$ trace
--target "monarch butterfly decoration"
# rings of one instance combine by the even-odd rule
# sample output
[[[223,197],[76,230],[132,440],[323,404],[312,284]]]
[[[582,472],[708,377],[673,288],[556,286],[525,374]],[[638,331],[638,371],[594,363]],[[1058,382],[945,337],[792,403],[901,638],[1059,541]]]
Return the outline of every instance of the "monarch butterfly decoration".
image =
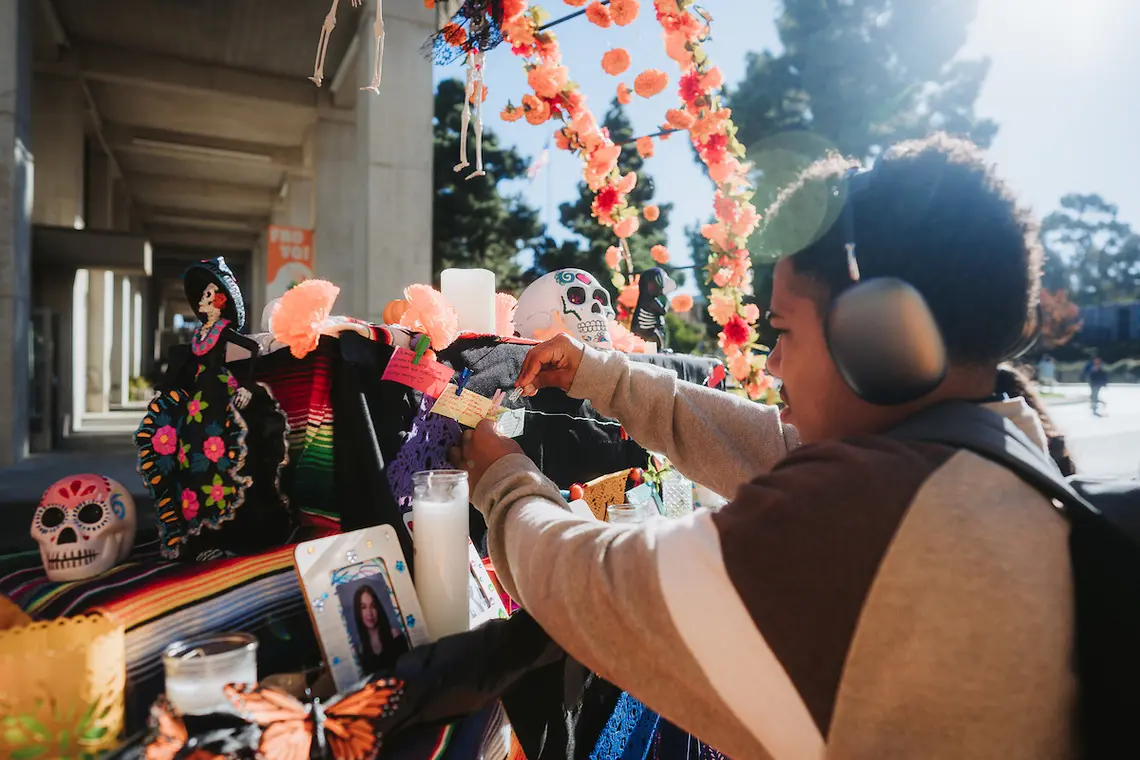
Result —
[[[396,712],[403,694],[404,682],[389,678],[371,682],[359,690],[327,704],[317,702],[305,703],[282,692],[271,689],[233,684],[224,687],[224,693],[241,715],[261,727],[262,732],[257,752],[265,760],[310,760],[315,742],[321,757],[330,757],[334,760],[375,760],[381,745],[376,723]]]
[[[150,723],[151,734],[143,753],[144,760],[234,760],[239,756],[231,753],[220,754],[200,745],[199,741],[191,742],[190,733],[183,718],[176,711],[165,696],[160,696],[151,708]]]

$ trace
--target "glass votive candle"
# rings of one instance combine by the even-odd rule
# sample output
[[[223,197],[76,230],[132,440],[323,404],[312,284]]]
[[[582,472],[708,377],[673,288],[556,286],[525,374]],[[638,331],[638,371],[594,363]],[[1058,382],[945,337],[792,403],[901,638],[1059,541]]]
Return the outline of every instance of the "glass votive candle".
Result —
[[[167,647],[163,658],[165,674],[165,694],[178,713],[196,715],[222,712],[233,713],[233,707],[223,693],[223,686],[232,683],[256,684],[258,680],[257,661],[258,642],[255,637],[242,633],[226,633],[173,642]]]
[[[413,473],[413,512],[412,525],[414,556],[414,584],[431,640],[437,640],[445,636],[469,630],[469,593],[470,573],[468,544],[469,528],[469,490],[467,473],[459,470],[432,470]]]
[[[607,523],[627,524],[640,523],[645,521],[649,518],[647,512],[643,506],[634,504],[607,505]]]

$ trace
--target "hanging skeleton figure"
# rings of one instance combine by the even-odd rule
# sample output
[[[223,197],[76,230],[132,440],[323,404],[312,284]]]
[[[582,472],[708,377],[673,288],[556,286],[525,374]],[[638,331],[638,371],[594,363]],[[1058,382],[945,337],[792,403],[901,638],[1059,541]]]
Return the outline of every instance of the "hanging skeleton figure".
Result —
[[[376,14],[373,27],[375,39],[374,63],[373,78],[369,85],[360,89],[365,90],[378,94],[382,76],[382,70],[385,36],[385,30],[383,18],[383,0],[376,0]]]
[[[676,284],[662,269],[655,267],[641,273],[638,281],[639,297],[631,318],[631,333],[646,341],[655,343],[660,351],[664,352],[667,348],[665,317],[668,306],[667,295],[676,289]]]
[[[471,119],[471,109],[473,104],[475,111],[474,131],[475,135],[476,169],[466,179],[485,176],[482,151],[483,126],[482,109],[484,94],[484,76],[485,52],[473,50],[468,53],[467,82],[461,124],[460,161],[454,168],[455,173],[461,171],[469,166],[467,151],[468,131]]]
[[[335,26],[339,0],[333,0],[331,7],[323,23],[317,49],[314,73],[310,78],[319,88],[322,84],[325,59],[330,38]],[[351,0],[352,7],[358,7],[363,0]]]

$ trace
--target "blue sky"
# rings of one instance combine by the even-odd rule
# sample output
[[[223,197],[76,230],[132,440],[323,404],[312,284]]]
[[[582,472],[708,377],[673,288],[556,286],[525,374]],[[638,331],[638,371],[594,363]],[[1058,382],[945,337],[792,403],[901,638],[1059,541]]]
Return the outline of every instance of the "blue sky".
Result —
[[[1134,35],[1140,28],[1140,0],[982,0],[962,57],[990,56],[993,65],[977,106],[978,114],[996,119],[1001,128],[990,152],[1002,175],[1040,216],[1054,209],[1063,193],[1094,192],[1119,205],[1122,219],[1140,227],[1140,50]],[[651,1],[642,0],[642,16],[631,27],[601,29],[580,18],[557,27],[565,62],[600,120],[621,81],[632,84],[632,76],[648,67],[669,72],[672,82],[666,92],[648,101],[636,97],[627,110],[639,134],[653,132],[675,100],[676,65],[665,56]],[[686,140],[679,135],[660,144],[645,170],[654,177],[658,202],[675,204],[669,236],[675,264],[689,261],[684,226],[709,216],[713,189],[695,162]],[[714,17],[713,40],[705,47],[731,86],[742,80],[747,51],[780,48],[773,24],[780,4],[774,0],[703,0],[703,5]],[[497,115],[509,99],[518,104],[527,88],[521,62],[504,46],[487,55],[487,124],[506,144],[513,144],[525,155],[536,159],[554,131],[553,123],[534,128],[524,121],[506,124]],[[521,193],[541,212],[556,239],[568,235],[558,222],[558,205],[575,197],[581,169],[577,157],[552,148],[550,162],[535,181],[510,183],[503,189]],[[614,47],[626,47],[634,57],[631,69],[621,78],[607,76],[600,68],[601,54]],[[461,65],[435,69],[435,80],[464,76]],[[557,0],[543,4],[555,17],[576,10]]]

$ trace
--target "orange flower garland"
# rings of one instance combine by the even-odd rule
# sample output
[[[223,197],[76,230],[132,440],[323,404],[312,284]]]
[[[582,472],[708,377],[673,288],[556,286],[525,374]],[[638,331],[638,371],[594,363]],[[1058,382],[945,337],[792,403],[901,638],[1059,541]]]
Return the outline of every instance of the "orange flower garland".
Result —
[[[618,76],[626,72],[629,68],[631,64],[631,57],[628,51],[623,48],[616,48],[604,54],[602,60],[602,67],[605,72],[612,76]]]
[[[747,242],[761,219],[752,202],[753,188],[747,176],[750,167],[744,162],[746,150],[736,138],[737,129],[731,119],[731,111],[723,107],[717,92],[723,84],[723,75],[710,61],[701,47],[708,36],[708,24],[690,12],[693,0],[654,0],[658,20],[663,29],[666,53],[680,65],[682,75],[679,82],[680,108],[671,110],[667,116],[670,127],[688,130],[693,144],[717,187],[714,204],[716,221],[703,226],[702,235],[709,241],[710,251],[707,273],[712,285],[708,313],[721,328],[719,344],[726,357],[729,371],[750,399],[762,400],[771,393],[771,380],[764,372],[765,356],[758,352],[757,335],[754,327],[760,316],[758,306],[744,303],[744,295],[751,294],[752,274]]]

